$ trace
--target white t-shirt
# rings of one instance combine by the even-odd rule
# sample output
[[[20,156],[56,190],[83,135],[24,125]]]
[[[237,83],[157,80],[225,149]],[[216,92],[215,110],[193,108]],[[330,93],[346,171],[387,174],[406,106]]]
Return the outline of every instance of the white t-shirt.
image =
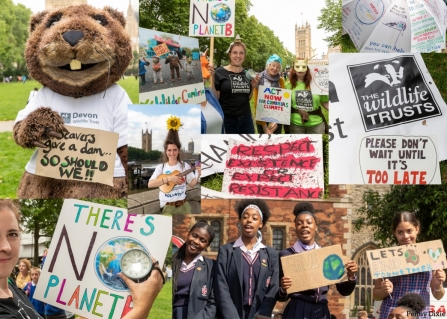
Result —
[[[74,98],[61,95],[46,87],[40,89],[34,97],[29,102],[25,108],[19,112],[16,118],[15,123],[23,120],[33,111],[41,107],[49,107],[60,114],[67,125],[76,126],[119,133],[119,138],[117,148],[127,145],[127,113],[128,105],[132,103],[125,90],[115,83],[106,92],[104,97],[104,91],[91,96],[79,98]],[[125,170],[117,153],[115,161],[114,177],[121,177],[125,176]],[[37,149],[27,164],[25,170],[31,174],[35,174],[36,168]]]
[[[182,200],[186,198],[186,183],[189,184],[192,180],[196,178],[195,172],[192,172],[186,175],[186,182],[180,185],[176,184],[171,192],[167,193],[159,192],[160,207],[164,207],[167,202],[174,202]],[[169,174],[177,170],[181,172],[188,170],[191,168],[189,164],[185,163],[182,170],[182,166],[179,162],[174,166],[170,166],[167,163],[163,164],[158,164],[150,180],[154,180],[155,179],[162,174]]]

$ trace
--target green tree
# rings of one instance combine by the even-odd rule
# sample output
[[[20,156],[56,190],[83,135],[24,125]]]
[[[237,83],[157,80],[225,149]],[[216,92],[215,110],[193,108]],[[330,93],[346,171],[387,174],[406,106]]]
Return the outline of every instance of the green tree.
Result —
[[[342,32],[342,0],[325,0],[325,8],[321,9],[321,13],[318,18],[319,24],[317,28],[325,30],[328,34],[329,33],[333,34],[324,39],[324,40],[328,42],[329,46],[336,46],[341,44]]]
[[[14,5],[12,0],[0,0],[0,7],[2,8],[0,11],[0,64],[2,64],[4,69],[3,72],[4,75],[22,75],[26,73],[24,54],[24,50],[27,38],[28,38],[28,25],[31,14],[31,10],[27,8],[22,4]]]
[[[40,237],[52,237],[58,220],[63,201],[62,199],[42,200],[25,199],[19,201],[21,214],[21,224],[25,233],[32,233],[34,238],[34,256],[33,265],[37,266],[39,263],[39,256],[38,245]]]
[[[140,0],[140,5],[139,9],[140,13],[139,26],[145,28],[159,30],[164,32],[182,35],[185,35],[189,33],[189,0]]]
[[[391,186],[390,191],[382,195],[374,191],[368,191],[363,194],[363,200],[364,206],[358,209],[359,217],[354,224],[356,232],[365,227],[370,227],[374,236],[374,240],[378,242],[383,246],[390,246],[396,244],[391,228],[393,216],[398,212],[403,211],[407,211],[414,212],[421,223],[421,229],[418,236],[418,241],[425,241],[441,239],[445,245],[447,242],[447,234],[444,227],[447,223],[447,184],[440,185],[421,185],[401,186],[397,185]]]

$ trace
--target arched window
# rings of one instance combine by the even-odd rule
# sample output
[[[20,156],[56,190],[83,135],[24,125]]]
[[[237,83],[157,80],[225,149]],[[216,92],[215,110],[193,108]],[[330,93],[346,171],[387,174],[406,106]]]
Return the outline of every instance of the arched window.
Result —
[[[220,221],[213,220],[210,225],[214,230],[215,235],[213,241],[210,246],[210,251],[213,252],[218,252],[221,240],[221,225]]]
[[[280,228],[273,229],[272,247],[279,252],[284,249],[284,230]]]
[[[373,298],[372,293],[374,285],[374,281],[372,280],[370,271],[367,259],[366,254],[368,250],[376,249],[378,248],[374,243],[369,243],[359,248],[354,255],[354,261],[358,264],[359,270],[357,273],[357,284],[355,289],[355,293],[350,296],[354,296],[354,300],[351,304],[351,308],[355,307],[356,304],[360,309],[364,309],[367,305],[366,299],[369,299],[369,304],[372,308],[373,304]]]

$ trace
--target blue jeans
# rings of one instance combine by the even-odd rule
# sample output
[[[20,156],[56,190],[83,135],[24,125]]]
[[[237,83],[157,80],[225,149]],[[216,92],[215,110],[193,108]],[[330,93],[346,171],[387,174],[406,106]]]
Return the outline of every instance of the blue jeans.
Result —
[[[251,114],[252,113],[249,113],[245,115],[237,118],[230,118],[226,116],[224,116],[224,121],[225,133],[228,134],[254,134],[254,129],[253,120]]]

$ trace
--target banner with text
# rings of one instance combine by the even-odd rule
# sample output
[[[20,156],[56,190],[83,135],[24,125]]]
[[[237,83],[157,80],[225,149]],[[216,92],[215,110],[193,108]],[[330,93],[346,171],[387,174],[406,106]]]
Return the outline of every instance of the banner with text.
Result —
[[[281,262],[284,276],[292,278],[292,286],[287,291],[288,294],[329,285],[344,281],[348,281],[344,265],[347,259],[343,256],[342,250],[340,244],[326,247],[287,256],[281,257]]]
[[[113,186],[113,179],[119,134],[118,133],[86,128],[70,126],[66,126],[69,132],[62,132],[63,139],[52,138],[44,142],[47,148],[39,148],[38,151],[36,165],[36,175],[58,179],[100,183]]]
[[[366,253],[369,264],[372,279],[383,278],[405,275],[427,271],[447,268],[446,254],[441,240],[435,240],[415,244],[371,250],[367,251]]]
[[[124,253],[131,249],[138,249],[146,251],[163,265],[171,241],[172,231],[172,217],[157,215],[144,215],[128,214],[126,209],[77,200],[69,199],[64,202],[35,293],[33,297],[43,302],[88,318],[99,317],[114,319],[119,319],[132,309],[132,297],[126,284],[117,274],[121,272],[120,261]]]
[[[291,99],[292,91],[287,89],[280,88],[276,88],[264,86],[259,86],[258,92],[256,114],[256,120],[261,121],[268,122],[272,122],[282,124],[290,125]]]
[[[309,64],[308,67],[311,73],[312,77],[311,86],[311,90],[313,94],[324,95],[329,95],[329,65],[315,65]]]
[[[329,184],[356,184],[356,164],[359,159],[357,135],[369,132],[376,135],[417,136],[436,136],[438,145],[447,145],[447,128],[446,121],[447,107],[427,69],[420,54],[339,54],[335,53],[330,55],[330,102],[329,123],[330,127],[329,136],[329,166],[338,168],[329,170]],[[447,147],[439,147],[437,161],[447,160]]]
[[[359,155],[356,167],[356,184],[413,184],[423,185],[426,184],[441,184],[441,178],[440,174],[437,148],[435,136],[399,136],[371,135],[359,134],[358,143],[358,153]]]
[[[235,0],[209,0],[205,1],[201,0],[190,0],[189,31],[189,35],[196,37],[234,37],[235,17]]]
[[[154,70],[154,66],[152,61],[150,66],[142,66],[146,72],[141,75],[145,80],[144,86],[140,79],[139,98],[139,104],[197,104],[206,100],[205,91],[202,75],[202,69],[195,64],[189,64],[185,61],[188,57],[197,56],[199,54],[199,40],[195,38],[148,29],[143,28],[139,28],[139,45],[146,54],[147,57],[152,59],[155,56],[160,56],[158,69]]]
[[[279,137],[265,141],[249,142],[243,142],[229,138],[226,165],[222,188],[222,192],[241,197],[283,198],[284,199],[317,198],[321,197],[324,189],[323,166],[322,139],[321,135],[295,135],[291,137]]]

